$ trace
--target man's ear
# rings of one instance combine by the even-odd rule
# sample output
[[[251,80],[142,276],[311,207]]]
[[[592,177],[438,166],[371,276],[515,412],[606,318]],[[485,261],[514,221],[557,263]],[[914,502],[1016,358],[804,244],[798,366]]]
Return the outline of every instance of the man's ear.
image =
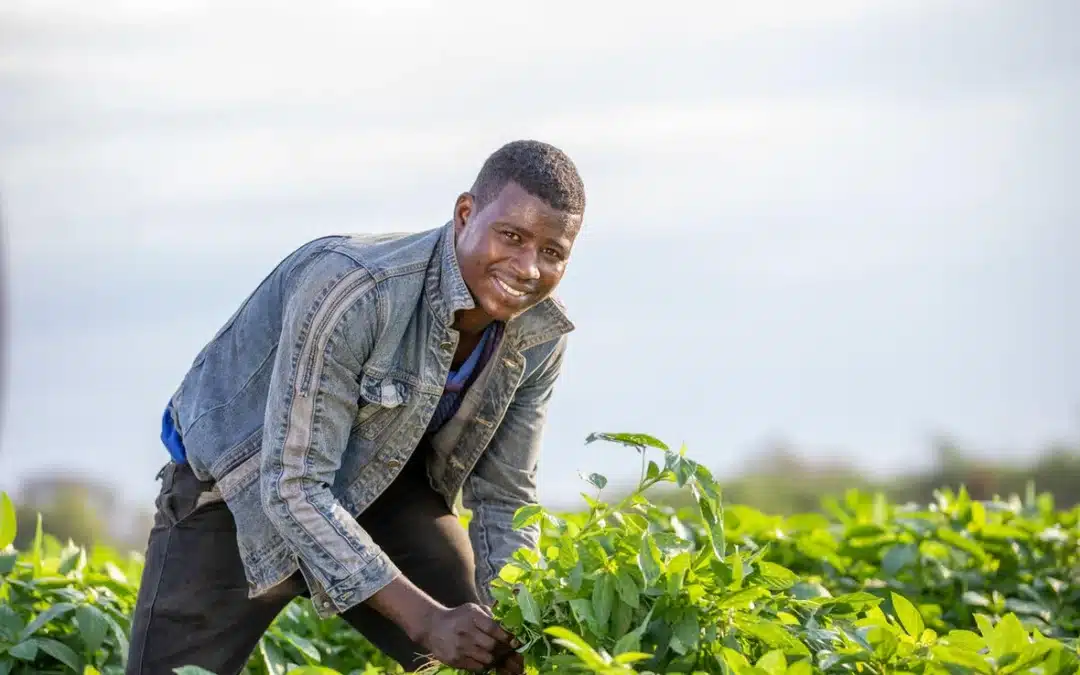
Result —
[[[470,218],[474,215],[473,211],[475,204],[474,196],[468,192],[463,192],[458,197],[455,203],[453,218],[456,233],[460,234]]]

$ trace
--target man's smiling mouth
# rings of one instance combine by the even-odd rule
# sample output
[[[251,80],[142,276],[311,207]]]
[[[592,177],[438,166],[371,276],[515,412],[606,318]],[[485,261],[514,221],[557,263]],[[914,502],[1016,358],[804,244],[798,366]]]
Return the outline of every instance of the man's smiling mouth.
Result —
[[[517,290],[507,284],[500,279],[496,277],[494,279],[497,285],[505,292],[513,297],[522,298],[529,294],[527,291],[523,291]]]

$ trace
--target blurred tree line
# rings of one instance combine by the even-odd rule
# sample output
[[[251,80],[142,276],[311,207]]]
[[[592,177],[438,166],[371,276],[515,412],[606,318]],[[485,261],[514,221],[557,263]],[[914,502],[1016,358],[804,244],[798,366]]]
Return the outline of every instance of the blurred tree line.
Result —
[[[787,446],[777,445],[755,456],[754,461],[735,478],[721,480],[724,502],[750,505],[768,513],[787,514],[819,510],[824,495],[841,496],[850,488],[884,492],[892,501],[928,503],[936,488],[965,486],[974,499],[989,499],[995,496],[1023,495],[1030,480],[1038,492],[1053,493],[1058,508],[1068,508],[1080,504],[1080,443],[1055,443],[1031,454],[1028,461],[1018,465],[986,460],[984,453],[965,453],[952,441],[941,439],[935,443],[936,463],[931,470],[875,480],[841,463],[809,462]],[[35,532],[37,512],[42,514],[44,530],[55,536],[89,546],[99,543],[125,550],[143,550],[153,519],[152,503],[138,508],[117,498],[117,487],[92,481],[79,474],[51,474],[27,479],[12,496],[17,506],[19,533],[16,546],[25,547]],[[690,496],[684,492],[653,490],[651,498],[674,505],[686,505]]]
[[[963,484],[973,499],[988,500],[996,496],[1024,495],[1030,482],[1037,492],[1053,494],[1056,507],[1067,509],[1080,504],[1080,443],[1053,443],[1033,453],[1021,464],[988,459],[984,453],[966,453],[950,439],[942,438],[935,442],[935,463],[933,469],[873,479],[843,463],[809,462],[789,447],[778,445],[757,456],[753,464],[734,479],[721,480],[724,502],[744,504],[768,513],[783,515],[821,510],[821,499],[828,495],[840,498],[849,489],[884,493],[891,501],[899,503],[913,502],[924,504],[931,502],[935,490],[946,487],[957,489]],[[691,496],[684,492],[664,489],[651,492],[650,499],[676,506],[690,505]]]
[[[15,543],[16,548],[25,549],[31,545],[36,529],[38,514],[41,514],[43,530],[63,541],[71,540],[89,547],[98,544],[117,547],[121,550],[143,550],[153,519],[153,510],[135,508],[118,498],[117,487],[92,480],[82,474],[53,472],[28,478],[22,482],[12,498],[16,506],[18,534]]]

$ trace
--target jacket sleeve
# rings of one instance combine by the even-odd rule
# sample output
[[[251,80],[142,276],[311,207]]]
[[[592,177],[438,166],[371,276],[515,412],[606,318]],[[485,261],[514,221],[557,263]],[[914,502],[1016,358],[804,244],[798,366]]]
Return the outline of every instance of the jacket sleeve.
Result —
[[[280,342],[275,356],[265,420],[261,472],[261,493],[265,511],[300,564],[304,575],[322,600],[316,609],[325,616],[363,602],[400,574],[388,557],[331,492],[358,408],[360,372],[377,334],[379,317],[375,284],[368,272],[334,253],[312,264],[291,292],[283,312]]]
[[[465,482],[462,494],[462,504],[473,512],[468,532],[476,557],[476,584],[482,599],[489,605],[494,602],[488,587],[514,552],[521,548],[536,548],[540,530],[536,524],[516,531],[512,527],[514,513],[522,507],[537,503],[537,468],[549,402],[561,371],[567,336],[562,336],[551,353],[517,389],[498,428],[484,453]]]

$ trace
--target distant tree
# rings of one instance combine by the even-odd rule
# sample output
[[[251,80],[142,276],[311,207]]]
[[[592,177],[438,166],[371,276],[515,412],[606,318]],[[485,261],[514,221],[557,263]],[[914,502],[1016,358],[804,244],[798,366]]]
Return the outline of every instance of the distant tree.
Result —
[[[44,531],[62,541],[71,540],[78,544],[89,546],[101,544],[126,548],[141,547],[149,528],[146,514],[130,509],[116,499],[115,490],[112,486],[92,481],[83,476],[67,474],[52,474],[26,479],[12,497],[17,506],[18,530],[17,546],[24,547],[31,542],[35,532],[37,517],[41,514]]]

